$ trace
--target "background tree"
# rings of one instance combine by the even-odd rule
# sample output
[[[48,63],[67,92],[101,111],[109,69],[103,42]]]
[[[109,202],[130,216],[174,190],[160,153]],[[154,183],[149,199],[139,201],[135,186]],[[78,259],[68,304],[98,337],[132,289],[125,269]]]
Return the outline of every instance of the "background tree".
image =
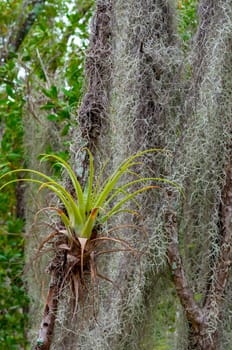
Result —
[[[228,339],[220,327],[223,322],[221,316],[230,263],[228,241],[231,204],[228,195],[230,173],[226,171],[230,158],[229,149],[230,137],[228,133],[230,122],[229,101],[225,82],[229,65],[230,47],[228,39],[231,23],[227,16],[231,9],[231,3],[202,1],[199,5],[199,27],[188,56],[188,48],[181,52],[174,27],[174,11],[168,1],[146,2],[117,2],[113,4],[109,2],[98,2],[90,50],[87,54],[86,70],[89,81],[89,92],[85,97],[79,112],[82,134],[95,149],[96,156],[112,154],[114,164],[129,152],[156,146],[167,148],[173,152],[172,162],[159,156],[149,161],[150,172],[174,179],[184,187],[185,198],[179,198],[172,190],[168,191],[168,196],[163,199],[146,196],[141,202],[145,219],[144,225],[149,228],[149,240],[142,263],[142,277],[138,282],[139,271],[138,262],[132,262],[130,256],[112,259],[112,264],[108,264],[106,274],[122,285],[122,293],[107,291],[100,307],[97,326],[80,332],[82,336],[72,341],[73,346],[107,348],[108,344],[114,348],[152,348],[154,344],[152,337],[156,316],[155,307],[159,283],[166,284],[167,273],[161,266],[167,258],[171,270],[178,299],[183,308],[186,320],[179,329],[181,336],[177,341],[177,348],[206,349],[224,347]],[[109,52],[109,44],[111,39],[111,54],[99,62],[102,53]],[[219,54],[220,50],[216,42],[222,44],[225,56]],[[74,333],[79,333],[76,324],[72,324]],[[67,341],[62,336],[57,344]],[[180,322],[181,316],[176,317],[176,322]],[[219,52],[215,54],[215,44]],[[109,68],[112,72],[109,80]],[[215,83],[218,88],[215,92]]]
[[[73,121],[73,114],[77,107],[82,92],[83,50],[87,43],[87,25],[91,12],[92,1],[82,1],[75,4],[70,2],[56,1],[45,2],[41,1],[2,1],[0,5],[1,54],[0,72],[1,120],[1,147],[0,151],[1,167],[1,175],[9,171],[24,166],[38,167],[38,153],[47,151],[56,153],[63,157],[68,158],[68,141],[66,135]],[[38,192],[31,187],[27,189],[27,195],[24,194],[25,187],[21,182],[0,194],[1,220],[1,251],[0,255],[1,263],[0,275],[1,281],[0,293],[1,297],[0,329],[0,342],[2,348],[19,349],[27,347],[28,317],[28,297],[25,291],[22,276],[25,250],[31,265],[30,256],[34,256],[34,246],[37,247],[38,237],[32,234],[30,230],[34,214],[40,206]],[[40,285],[31,292],[31,312],[39,306],[38,299],[42,299]],[[22,235],[25,222],[30,236]],[[34,270],[31,274],[34,282],[35,275]],[[30,286],[30,273],[27,281]]]
[[[143,252],[141,259],[135,258],[129,253],[112,253],[98,258],[97,263],[103,275],[114,281],[120,289],[100,279],[98,289],[90,290],[80,303],[76,314],[72,315],[73,296],[69,288],[64,288],[60,297],[55,329],[51,349],[92,349],[230,349],[231,328],[230,315],[230,287],[229,268],[231,264],[231,100],[231,32],[232,4],[230,0],[222,1],[202,0],[198,3],[194,1],[122,1],[98,0],[96,4],[95,14],[92,23],[89,49],[86,53],[86,79],[85,94],[79,109],[78,128],[71,123],[67,139],[72,139],[70,147],[71,162],[80,180],[84,182],[88,171],[86,160],[80,157],[79,147],[87,146],[91,149],[99,170],[106,159],[110,157],[110,167],[115,167],[130,154],[152,147],[159,147],[170,151],[147,156],[143,160],[144,166],[136,166],[142,176],[164,177],[177,182],[183,188],[184,196],[167,184],[164,191],[140,195],[138,200],[141,206],[141,219],[122,214],[102,231],[125,224],[134,224],[147,230],[146,238],[129,228],[116,232],[116,237],[124,238],[136,249]],[[65,76],[69,89],[62,89],[58,77],[64,78],[61,68],[70,62],[66,55],[73,55],[74,49],[63,45],[67,42],[66,30],[53,37],[45,24],[35,28],[37,42],[30,30],[28,49],[30,58],[26,68],[29,72],[27,83],[30,92],[27,107],[36,120],[45,121],[47,133],[41,132],[40,144],[44,150],[52,138],[52,149],[60,150],[60,136],[54,138],[54,124],[60,131],[66,106],[60,102],[62,96],[66,96],[69,102],[78,90],[72,90],[75,80],[72,74]],[[28,278],[29,295],[33,296],[31,304],[34,320],[30,337],[35,339],[41,318],[42,303],[38,303],[43,289],[36,284],[33,271]],[[26,219],[29,226],[32,221],[31,208],[33,203],[40,207],[37,197],[30,200],[26,191]],[[38,133],[39,123],[34,127],[28,119],[25,130],[25,143]],[[43,271],[49,258],[45,256],[43,264],[38,265],[36,277],[41,286],[46,279]],[[34,239],[30,238],[27,248],[28,256],[39,245]],[[59,16],[51,18],[51,28],[57,28],[57,17],[62,21],[61,6]],[[53,43],[51,51],[42,49],[45,42]],[[46,234],[37,224],[37,233],[42,239]],[[36,166],[33,157],[28,158],[28,167]],[[60,55],[56,56],[58,42],[62,42]],[[73,8],[73,28],[78,21]],[[34,141],[29,147],[36,155]],[[93,307],[96,311],[97,323],[94,318]],[[40,199],[48,202],[50,197]],[[88,10],[84,18],[88,21]],[[10,54],[4,54],[7,61]],[[68,189],[70,184],[64,180]],[[49,12],[49,6],[43,8]]]

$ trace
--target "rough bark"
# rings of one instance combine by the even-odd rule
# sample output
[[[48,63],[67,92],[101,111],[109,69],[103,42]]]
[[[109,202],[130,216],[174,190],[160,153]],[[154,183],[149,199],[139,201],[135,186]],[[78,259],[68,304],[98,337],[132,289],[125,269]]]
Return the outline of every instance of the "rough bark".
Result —
[[[112,7],[111,0],[107,2],[98,2],[97,4],[94,18],[92,22],[92,31],[90,39],[90,47],[86,55],[85,70],[87,81],[87,90],[85,94],[80,108],[78,113],[79,117],[79,123],[81,130],[82,138],[87,141],[88,147],[92,149],[94,144],[97,145],[97,139],[101,132],[103,125],[107,123],[107,118],[109,99],[109,85],[111,73],[111,35],[112,30],[111,26],[112,16]]]
[[[46,301],[43,317],[38,335],[37,341],[34,350],[49,350],[50,348],[53,336],[55,322],[60,292],[60,287],[62,280],[60,271],[53,271],[50,282],[49,289]]]
[[[97,321],[90,317],[84,321],[80,304],[75,321],[71,323],[69,302],[73,299],[64,291],[58,313],[55,341],[50,345],[54,349],[111,349],[140,349],[153,349],[152,332],[144,332],[144,325],[153,324],[154,318],[149,301],[155,295],[157,272],[161,273],[161,266],[167,258],[177,296],[180,302],[187,321],[187,340],[183,347],[176,345],[177,349],[217,350],[223,347],[223,336],[219,326],[226,286],[229,282],[229,269],[231,262],[232,171],[229,156],[231,120],[227,80],[231,70],[227,66],[230,45],[231,26],[227,10],[231,15],[231,2],[202,0],[199,7],[200,23],[191,54],[191,75],[187,63],[186,72],[182,67],[182,58],[175,39],[173,23],[174,12],[168,1],[102,1],[97,2],[92,34],[86,60],[87,90],[81,106],[79,120],[81,132],[76,134],[72,149],[73,164],[77,158],[76,151],[84,144],[93,149],[97,158],[103,163],[109,154],[114,166],[127,156],[141,149],[157,146],[165,147],[173,152],[172,162],[159,156],[147,158],[145,162],[152,174],[174,180],[183,185],[185,197],[174,194],[170,201],[159,195],[145,196],[141,198],[143,221],[132,222],[148,228],[148,238],[146,242],[137,237],[134,231],[129,230],[123,234],[137,248],[142,248],[146,252],[140,262],[134,260],[131,255],[115,257],[111,254],[108,259],[99,262],[108,277],[120,285],[121,293],[115,288],[100,286]],[[131,222],[127,215],[121,216],[114,224]],[[85,307],[87,314],[92,307],[90,292]],[[203,301],[197,302],[194,297],[195,292],[203,294]],[[144,166],[140,173],[147,174]],[[183,336],[183,329],[178,332]]]
[[[210,328],[210,315],[213,314],[214,318],[219,320],[226,286],[229,275],[229,269],[232,263],[231,256],[232,228],[231,226],[232,218],[232,160],[231,157],[225,171],[225,184],[222,192],[221,215],[222,222],[220,235],[221,241],[218,259],[215,262],[214,275],[210,282],[209,290],[206,296],[206,300],[202,307],[195,302],[192,290],[189,286],[180,252],[178,233],[178,227],[176,217],[176,213],[172,212],[167,212],[166,217],[166,228],[169,241],[167,251],[168,261],[172,275],[176,291],[184,310],[191,329],[191,341],[189,349],[206,350],[215,350],[219,348],[219,334],[217,328],[212,332]]]

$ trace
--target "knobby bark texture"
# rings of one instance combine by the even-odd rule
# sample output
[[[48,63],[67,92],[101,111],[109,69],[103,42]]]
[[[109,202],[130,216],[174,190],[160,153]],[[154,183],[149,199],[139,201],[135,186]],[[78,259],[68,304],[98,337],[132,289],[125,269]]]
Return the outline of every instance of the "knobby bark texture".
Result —
[[[135,1],[97,1],[92,35],[86,61],[87,91],[80,109],[80,125],[82,134],[73,135],[75,142],[71,149],[76,160],[77,149],[81,146],[80,141],[84,136],[87,145],[91,147],[100,167],[110,156],[110,168],[114,167],[125,158],[139,150],[155,147],[165,147],[170,136],[165,135],[165,130],[170,128],[174,133],[175,127],[167,115],[175,116],[174,100],[180,96],[178,86],[174,88],[173,94],[167,93],[180,72],[180,60],[173,30],[172,8],[167,1],[147,2]],[[130,254],[111,254],[98,262],[102,272],[109,279],[115,282],[115,286],[99,280],[99,291],[95,297],[94,307],[98,310],[96,316],[97,320],[93,320],[91,294],[85,298],[84,312],[89,318],[84,317],[80,305],[75,322],[70,322],[67,301],[72,298],[64,291],[57,318],[57,326],[52,348],[87,349],[91,348],[104,349],[141,349],[153,346],[152,337],[153,319],[148,317],[152,295],[156,287],[156,274],[166,259],[165,235],[162,226],[163,209],[159,201],[160,195],[154,193],[140,198],[143,209],[141,213],[144,218],[135,222],[129,215],[121,215],[111,224],[116,227],[122,224],[136,224],[142,231],[146,227],[149,231],[146,238],[131,228],[116,233],[121,237],[127,240],[138,250],[145,253],[141,260],[135,258]],[[158,154],[143,159],[148,170],[139,169],[144,176],[164,176],[171,162],[171,157]],[[149,327],[144,327],[145,319]],[[145,340],[143,333],[148,333]],[[100,18],[105,20],[98,23]]]
[[[163,192],[143,195],[138,200],[141,205],[141,219],[134,219],[123,213],[110,225],[118,227],[122,224],[135,224],[141,229],[147,228],[146,239],[130,228],[118,231],[118,236],[125,239],[143,254],[136,260],[130,253],[107,254],[97,262],[102,272],[114,285],[102,280],[86,294],[74,317],[70,317],[73,299],[68,288],[64,288],[60,297],[52,349],[108,349],[119,350],[154,349],[155,343],[154,330],[156,326],[156,313],[150,308],[157,308],[157,300],[165,300],[167,293],[163,291],[158,295],[159,281],[169,265],[174,288],[182,308],[176,317],[176,337],[171,339],[170,349],[187,350],[229,349],[231,324],[230,317],[231,281],[229,273],[231,262],[231,112],[232,22],[232,0],[221,1],[201,0],[198,8],[199,26],[188,57],[184,59],[177,39],[172,2],[167,0],[114,0],[98,0],[86,60],[86,91],[79,113],[80,130],[73,131],[72,157],[75,167],[79,159],[81,166],[76,170],[82,179],[86,176],[86,159],[81,159],[77,150],[84,145],[89,145],[100,167],[110,156],[110,167],[114,167],[121,161],[136,151],[158,146],[169,151],[150,155],[143,159],[144,165],[140,170],[142,176],[164,177],[175,181],[183,187],[184,197],[172,187],[166,186]]]
[[[63,273],[62,264],[64,260],[64,257],[60,255],[57,255],[49,269],[51,276],[48,292],[45,304],[44,311],[40,328],[36,342],[36,345],[34,346],[34,350],[49,350],[52,342],[56,317],[60,294],[60,290],[63,280],[62,276],[64,275]]]
[[[91,25],[92,32],[90,40],[90,47],[86,55],[85,69],[87,81],[87,91],[83,99],[82,104],[79,110],[79,126],[80,124],[82,138],[87,140],[88,146],[92,149],[94,144],[97,142],[97,139],[101,132],[102,127],[107,121],[107,112],[109,101],[110,80],[111,74],[111,44],[112,30],[111,26],[112,14],[112,6],[111,2],[105,3],[100,1],[97,5],[95,15]]]

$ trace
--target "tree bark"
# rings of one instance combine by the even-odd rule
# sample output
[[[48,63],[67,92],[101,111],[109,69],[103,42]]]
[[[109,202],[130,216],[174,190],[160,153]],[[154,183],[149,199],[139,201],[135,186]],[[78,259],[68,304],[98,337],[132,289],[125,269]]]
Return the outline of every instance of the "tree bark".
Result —
[[[62,281],[57,271],[53,271],[50,282],[49,289],[46,301],[43,317],[40,328],[38,336],[34,350],[49,350],[52,342],[57,311],[59,299],[60,289],[61,283]]]
[[[74,166],[80,161],[80,170],[88,172],[85,160],[79,158],[78,149],[84,145],[90,146],[100,170],[106,159],[110,158],[110,168],[115,168],[121,161],[139,150],[156,147],[169,150],[170,158],[163,152],[146,157],[142,166],[137,164],[142,176],[154,176],[176,181],[183,189],[185,196],[180,195],[176,189],[166,185],[161,193],[143,196],[137,200],[141,207],[141,218],[133,219],[127,215],[120,215],[111,225],[119,228],[121,224],[136,224],[141,229],[147,228],[147,239],[142,238],[132,229],[117,233],[120,237],[129,241],[138,250],[144,253],[139,261],[129,254],[114,255],[110,254],[97,262],[100,273],[107,277],[85,295],[85,306],[79,304],[74,323],[70,316],[70,305],[73,299],[67,290],[63,291],[60,304],[57,310],[58,319],[51,348],[58,350],[64,349],[141,350],[154,349],[154,335],[155,313],[150,307],[158,308],[158,297],[165,301],[166,291],[158,291],[158,276],[169,266],[176,295],[181,305],[185,327],[176,325],[179,336],[173,349],[222,350],[228,340],[223,328],[228,318],[223,325],[222,314],[226,313],[224,302],[231,297],[226,287],[232,283],[228,273],[231,263],[232,172],[231,155],[231,30],[232,6],[231,1],[201,0],[199,6],[199,25],[186,65],[176,39],[175,12],[168,0],[143,1],[135,0],[98,0],[86,60],[86,91],[79,113],[80,129],[73,131],[72,160]],[[97,301],[98,310],[95,321],[93,315],[93,300]],[[106,280],[115,282],[114,287],[106,284]],[[186,338],[185,343],[180,345],[180,338]],[[201,300],[196,301],[196,295],[201,295]]]

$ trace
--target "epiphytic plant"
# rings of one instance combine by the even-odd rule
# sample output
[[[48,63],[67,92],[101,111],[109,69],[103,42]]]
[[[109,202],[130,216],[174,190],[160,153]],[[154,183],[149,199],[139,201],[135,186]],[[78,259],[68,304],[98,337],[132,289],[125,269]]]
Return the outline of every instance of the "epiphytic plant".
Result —
[[[165,182],[177,186],[173,182],[166,179],[150,177],[140,177],[138,173],[132,172],[137,178],[118,187],[117,186],[121,177],[125,174],[130,172],[132,167],[142,163],[135,160],[147,153],[155,152],[159,149],[151,149],[140,152],[130,157],[121,163],[113,173],[101,185],[101,179],[102,173],[98,176],[94,187],[94,171],[93,156],[88,149],[89,159],[89,174],[86,186],[82,188],[74,172],[68,163],[60,157],[56,155],[51,155],[47,154],[41,155],[41,161],[47,160],[51,159],[65,169],[69,176],[75,191],[75,198],[59,183],[52,178],[37,170],[25,169],[19,169],[8,172],[0,177],[0,180],[15,173],[23,172],[38,176],[41,179],[29,178],[23,178],[11,180],[2,185],[1,190],[11,183],[22,181],[35,183],[40,185],[39,190],[47,188],[53,192],[60,200],[65,211],[59,208],[51,207],[45,209],[55,210],[60,217],[65,227],[62,232],[67,237],[69,242],[73,243],[74,238],[80,241],[86,241],[90,240],[96,223],[101,224],[105,222],[114,215],[122,211],[131,211],[126,209],[122,209],[123,205],[127,202],[134,199],[138,194],[153,188],[159,188],[159,186],[150,185],[141,187],[141,188],[131,192],[126,191],[134,185],[152,181]],[[119,200],[117,200],[117,195],[121,195]]]
[[[56,261],[56,268],[53,263],[53,269],[60,274],[60,266],[63,266],[62,279],[57,279],[58,286],[55,291],[53,282],[46,305],[44,316],[47,320],[42,323],[39,339],[37,345],[37,349],[49,349],[49,345],[51,341],[50,336],[53,332],[55,312],[57,307],[57,300],[64,283],[67,281],[71,282],[75,298],[75,306],[74,311],[76,310],[78,299],[85,285],[84,276],[90,273],[93,280],[97,277],[104,277],[98,273],[94,260],[95,252],[101,243],[108,240],[122,244],[125,250],[132,252],[135,251],[127,241],[118,238],[106,237],[102,237],[99,233],[97,228],[109,220],[112,216],[122,212],[129,212],[136,215],[137,212],[124,207],[124,204],[131,200],[135,201],[135,197],[142,192],[161,187],[156,185],[143,185],[147,182],[150,183],[154,181],[163,182],[176,186],[173,182],[166,179],[151,177],[142,177],[135,171],[132,168],[142,163],[137,159],[148,153],[159,151],[156,149],[151,149],[139,152],[122,162],[110,176],[103,181],[104,167],[96,179],[94,172],[94,163],[92,153],[87,149],[89,160],[89,173],[86,185],[82,187],[70,165],[64,160],[56,155],[51,155],[47,154],[41,155],[41,161],[46,161],[50,160],[54,161],[66,171],[72,183],[74,190],[74,196],[62,185],[51,177],[43,173],[36,170],[26,169],[18,169],[9,172],[0,177],[0,180],[18,172],[23,172],[34,176],[33,178],[27,177],[10,180],[0,187],[1,190],[11,183],[21,181],[34,183],[39,185],[39,191],[46,188],[53,192],[60,200],[61,205],[57,207],[49,207],[41,209],[39,212],[45,210],[54,210],[59,216],[62,223],[62,228],[56,229],[55,232],[46,237],[39,248],[40,252],[47,242],[53,242],[53,248],[56,253],[52,262]],[[123,184],[122,177],[126,174],[131,175],[136,178]],[[63,261],[57,263],[57,256],[60,256],[65,254],[65,265]],[[141,188],[133,190],[133,185],[143,184]],[[43,344],[48,344],[47,347]]]

